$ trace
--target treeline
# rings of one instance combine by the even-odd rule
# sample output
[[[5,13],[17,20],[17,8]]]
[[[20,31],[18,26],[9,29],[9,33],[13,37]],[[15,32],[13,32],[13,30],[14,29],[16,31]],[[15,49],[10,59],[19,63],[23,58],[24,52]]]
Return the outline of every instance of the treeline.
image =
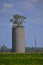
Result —
[[[35,47],[37,48],[33,47],[26,47],[25,50],[27,52],[43,52],[43,47]]]
[[[0,52],[12,52],[12,49],[8,48],[8,47],[4,45],[0,47]]]
[[[25,47],[25,52],[43,52],[43,47],[36,47],[38,48],[32,47]],[[12,48],[8,48],[8,47],[4,45],[0,47],[0,52],[12,52]]]

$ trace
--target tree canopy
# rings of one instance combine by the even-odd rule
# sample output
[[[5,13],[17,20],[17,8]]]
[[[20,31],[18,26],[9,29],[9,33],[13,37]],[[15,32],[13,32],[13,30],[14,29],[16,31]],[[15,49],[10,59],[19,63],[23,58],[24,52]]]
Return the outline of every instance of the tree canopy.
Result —
[[[18,26],[22,26],[22,25],[24,21],[25,18],[26,20],[26,17],[16,14],[17,15],[13,15],[13,19],[10,19],[10,23],[11,21],[14,25]]]

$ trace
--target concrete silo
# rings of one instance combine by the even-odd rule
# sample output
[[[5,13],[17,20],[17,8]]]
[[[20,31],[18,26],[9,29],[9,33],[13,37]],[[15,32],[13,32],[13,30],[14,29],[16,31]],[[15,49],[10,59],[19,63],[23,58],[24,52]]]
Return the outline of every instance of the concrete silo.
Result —
[[[25,52],[25,36],[24,32],[25,34],[24,27],[25,26],[19,27],[19,26],[15,28],[13,26],[12,31],[12,51],[15,52],[21,52],[21,53]]]
[[[13,23],[12,32],[12,52],[21,52],[21,53],[25,52],[25,35],[24,26],[21,24],[23,24],[23,20],[27,18],[26,17],[18,15],[19,14],[17,14],[13,16],[13,19],[9,19],[11,20],[9,21]]]

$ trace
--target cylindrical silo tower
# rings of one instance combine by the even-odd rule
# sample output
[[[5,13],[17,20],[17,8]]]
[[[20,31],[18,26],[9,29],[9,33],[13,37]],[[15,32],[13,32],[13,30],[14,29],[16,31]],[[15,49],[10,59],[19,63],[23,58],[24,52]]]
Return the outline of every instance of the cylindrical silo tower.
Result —
[[[12,51],[15,52],[21,52],[21,53],[25,52],[25,35],[24,26],[19,26],[14,28],[13,26],[12,31]]]

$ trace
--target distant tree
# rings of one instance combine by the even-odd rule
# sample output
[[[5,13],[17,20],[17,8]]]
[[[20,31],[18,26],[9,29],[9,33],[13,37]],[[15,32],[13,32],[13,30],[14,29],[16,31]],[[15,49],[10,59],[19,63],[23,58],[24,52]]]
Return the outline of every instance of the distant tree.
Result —
[[[6,52],[7,50],[7,46],[3,45],[1,48],[1,52]]]
[[[17,15],[13,15],[13,19],[10,19],[10,23],[11,22],[16,26],[22,26],[24,19],[26,19],[26,17],[16,14]]]
[[[8,46],[3,45],[2,47],[1,45],[0,52],[11,52],[13,50],[9,48],[6,47]]]

